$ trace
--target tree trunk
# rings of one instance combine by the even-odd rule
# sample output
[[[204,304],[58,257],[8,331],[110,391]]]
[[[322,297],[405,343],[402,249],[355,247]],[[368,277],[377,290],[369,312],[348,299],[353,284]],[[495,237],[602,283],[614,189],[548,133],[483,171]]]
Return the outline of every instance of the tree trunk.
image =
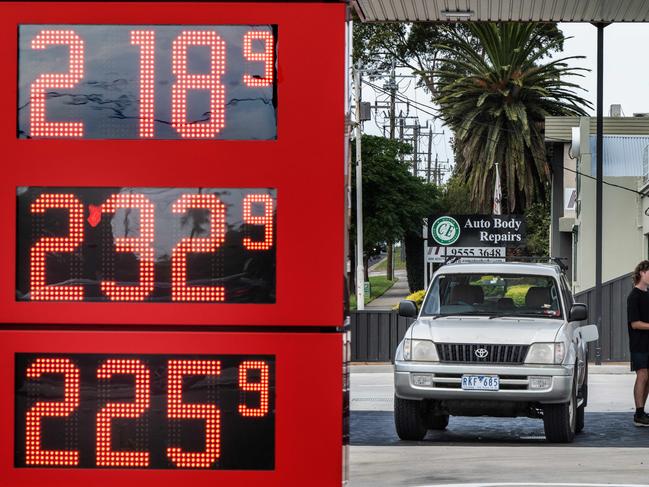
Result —
[[[389,281],[394,279],[393,258],[393,245],[392,243],[388,243],[387,248],[387,266],[386,277]]]
[[[418,290],[424,289],[424,260],[423,241],[420,233],[416,232],[408,232],[405,236],[403,244],[405,247],[406,259],[407,275],[410,292],[414,292]]]

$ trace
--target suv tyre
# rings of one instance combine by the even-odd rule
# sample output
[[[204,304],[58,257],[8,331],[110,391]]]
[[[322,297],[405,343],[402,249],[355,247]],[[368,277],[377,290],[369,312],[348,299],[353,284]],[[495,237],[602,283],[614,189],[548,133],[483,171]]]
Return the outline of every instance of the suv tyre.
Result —
[[[424,420],[424,401],[402,399],[396,396],[394,398],[394,414],[396,430],[399,438],[403,440],[416,441],[422,440],[426,435],[428,429]]]
[[[569,443],[573,441],[576,432],[578,411],[577,404],[576,381],[576,377],[573,378],[572,393],[570,399],[567,403],[555,404],[547,404],[543,406],[543,417],[546,439],[552,443]]]

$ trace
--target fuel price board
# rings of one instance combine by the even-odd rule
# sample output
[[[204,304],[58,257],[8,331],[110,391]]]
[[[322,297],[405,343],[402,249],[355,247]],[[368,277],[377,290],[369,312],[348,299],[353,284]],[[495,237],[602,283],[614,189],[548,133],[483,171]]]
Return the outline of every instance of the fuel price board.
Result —
[[[0,180],[0,215],[4,236],[0,241],[0,458],[1,486],[122,487],[245,485],[340,485],[344,475],[344,328],[343,292],[345,216],[345,72],[346,4],[333,2],[91,2],[0,2],[0,49],[5,63],[0,90],[0,145],[3,150],[3,176]],[[304,109],[317,98],[317,111]]]

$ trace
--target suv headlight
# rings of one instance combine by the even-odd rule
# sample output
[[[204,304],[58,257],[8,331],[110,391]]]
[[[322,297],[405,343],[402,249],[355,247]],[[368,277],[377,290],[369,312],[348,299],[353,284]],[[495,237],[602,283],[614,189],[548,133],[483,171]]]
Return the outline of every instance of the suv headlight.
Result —
[[[535,343],[530,346],[525,361],[526,364],[556,364],[554,365],[562,364],[565,357],[566,348],[564,342],[557,342],[555,343]]]
[[[429,340],[405,339],[403,349],[404,360],[438,362],[439,360],[435,344]]]

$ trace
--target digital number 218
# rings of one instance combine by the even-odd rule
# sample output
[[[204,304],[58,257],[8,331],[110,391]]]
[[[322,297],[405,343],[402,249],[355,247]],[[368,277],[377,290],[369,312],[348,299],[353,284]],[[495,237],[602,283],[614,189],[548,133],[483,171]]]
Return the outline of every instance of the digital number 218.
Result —
[[[215,32],[187,30],[182,32],[172,43],[172,70],[176,80],[171,89],[172,127],[184,138],[214,138],[225,125],[225,87],[221,81],[226,68],[226,44]],[[83,39],[73,30],[42,30],[31,42],[31,49],[43,50],[52,45],[68,45],[70,52],[68,73],[42,73],[31,85],[30,95],[31,109],[31,135],[35,137],[84,137],[84,123],[76,121],[46,121],[46,92],[48,88],[72,88],[83,79],[85,59]],[[139,136],[143,138],[154,138],[155,62],[155,30],[135,30],[130,32],[130,44],[140,48],[140,99]],[[273,34],[267,31],[248,31],[243,38],[243,56],[250,62],[264,62],[264,76],[243,75],[243,83],[249,87],[264,87],[273,85]],[[209,120],[198,122],[187,120],[187,95],[190,90],[208,90],[210,95],[209,110],[210,116]],[[189,73],[187,69],[187,51],[192,46],[205,46],[210,48],[210,72],[201,74]],[[253,40],[264,43],[264,51],[253,51]]]

